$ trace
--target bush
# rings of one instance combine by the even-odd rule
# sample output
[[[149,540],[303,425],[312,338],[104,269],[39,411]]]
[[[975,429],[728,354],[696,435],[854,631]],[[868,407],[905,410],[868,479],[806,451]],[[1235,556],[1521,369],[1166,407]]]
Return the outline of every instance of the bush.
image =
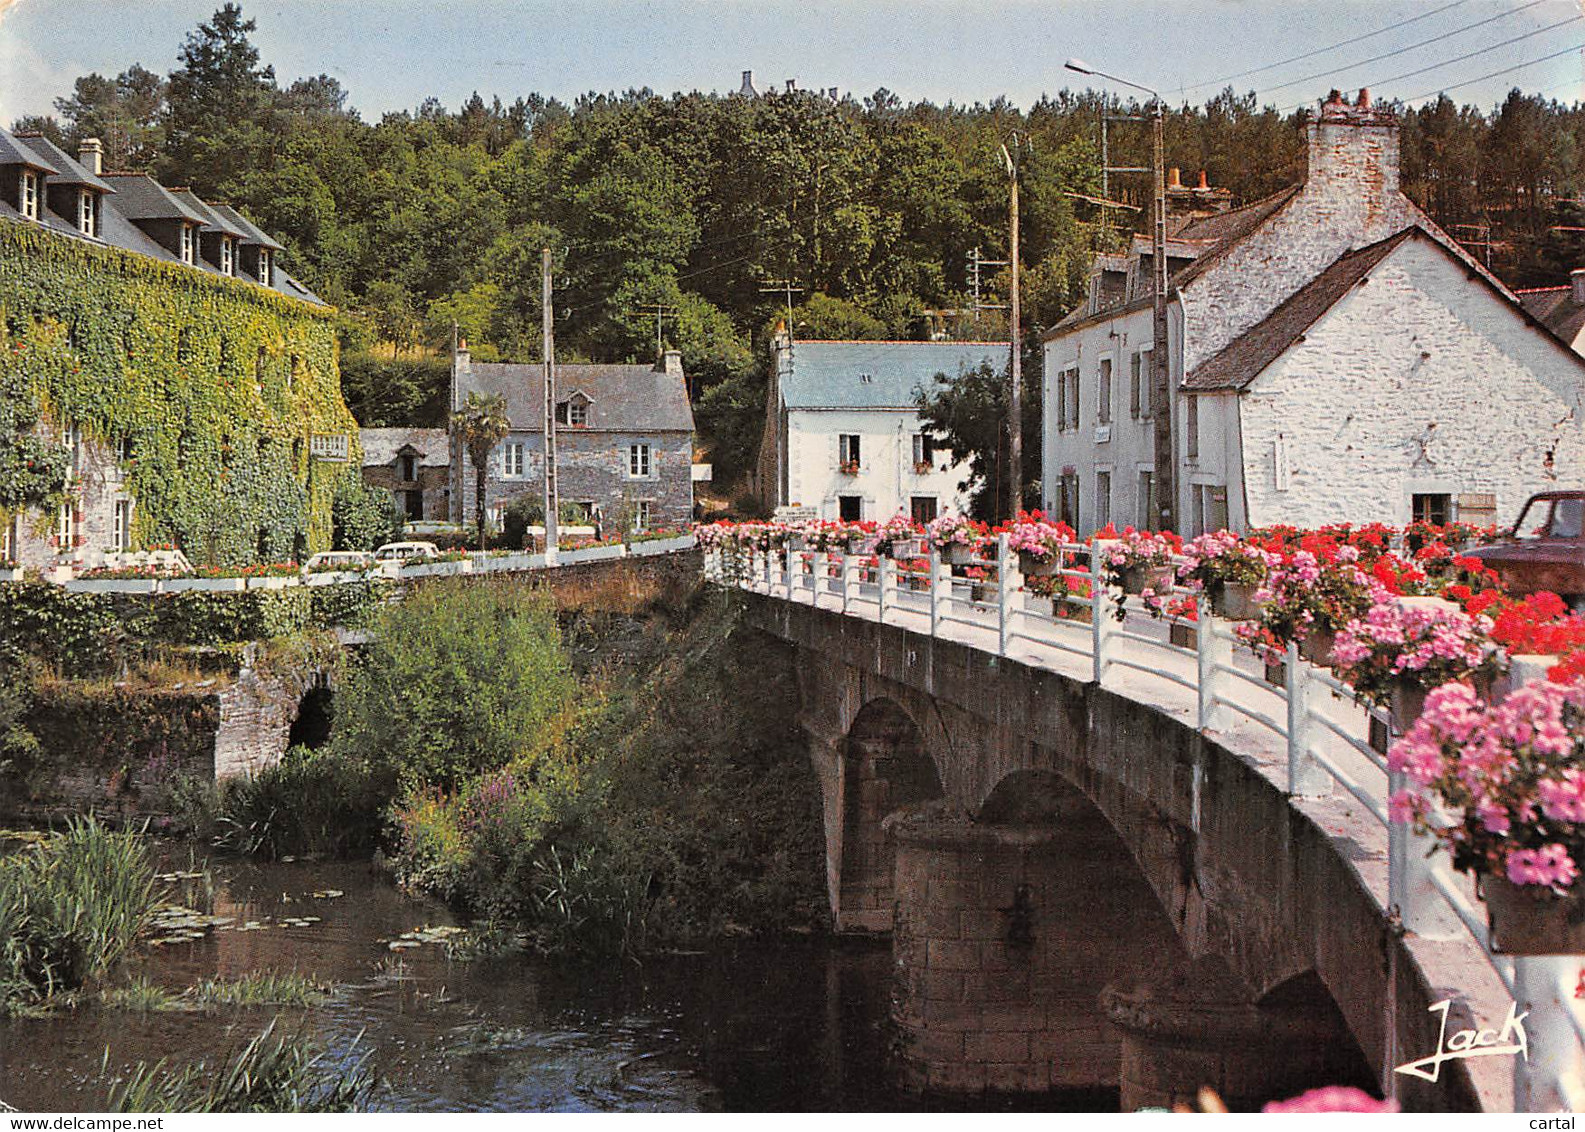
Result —
[[[62,991],[77,989],[117,964],[147,923],[154,905],[154,873],[141,839],[137,834],[113,832],[89,818],[73,821],[65,832],[54,834],[28,850],[0,860],[0,1013],[9,1012]]]
[[[405,519],[389,492],[366,484],[361,480],[349,476],[340,481],[332,504],[333,544],[336,550],[372,550],[387,542],[400,540]]]
[[[576,687],[564,655],[550,597],[510,582],[437,582],[410,590],[402,603],[382,608],[373,624],[373,637],[338,691],[333,746],[344,755],[365,764],[392,767],[405,787],[453,790],[475,775],[504,766],[518,754],[542,749],[542,733],[574,695]]]
[[[249,778],[234,778],[222,784],[214,818],[214,840],[221,848],[273,858],[291,854],[350,856],[369,854],[379,843],[385,810],[394,795],[394,780],[388,768],[333,751],[319,751],[295,746],[276,764]]]

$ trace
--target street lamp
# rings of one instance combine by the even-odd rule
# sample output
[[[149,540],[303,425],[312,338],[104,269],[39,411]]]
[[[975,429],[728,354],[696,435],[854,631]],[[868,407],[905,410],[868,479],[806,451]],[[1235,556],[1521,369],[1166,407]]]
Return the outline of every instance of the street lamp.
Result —
[[[1157,498],[1156,516],[1158,529],[1173,530],[1176,497],[1174,443],[1171,415],[1172,403],[1168,361],[1165,167],[1164,162],[1164,101],[1154,89],[1099,70],[1076,58],[1069,58],[1064,68],[1080,74],[1101,78],[1148,94],[1152,97],[1153,145],[1153,234],[1152,249],[1153,347],[1151,357],[1151,399],[1154,422],[1154,481]]]

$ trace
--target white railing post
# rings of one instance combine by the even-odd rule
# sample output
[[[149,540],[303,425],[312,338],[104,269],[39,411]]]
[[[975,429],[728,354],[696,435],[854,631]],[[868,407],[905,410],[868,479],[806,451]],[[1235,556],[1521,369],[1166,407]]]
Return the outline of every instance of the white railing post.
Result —
[[[1395,912],[1403,929],[1427,939],[1439,940],[1455,937],[1462,929],[1462,923],[1436,887],[1432,877],[1434,861],[1432,854],[1438,843],[1432,836],[1418,833],[1408,824],[1390,822],[1388,826],[1389,874],[1389,913]],[[1389,797],[1405,788],[1406,778],[1402,771],[1388,775]]]
[[[1196,624],[1198,725],[1202,732],[1221,729],[1227,716],[1227,708],[1220,702],[1218,694],[1228,684],[1219,667],[1231,665],[1233,657],[1233,640],[1212,611],[1211,603],[1202,596],[1198,599]]]
[[[950,582],[946,580],[947,572],[941,560],[939,549],[932,547],[928,559],[929,581],[930,629],[931,638],[938,637],[943,613],[943,585],[949,586]]]
[[[1008,546],[1009,537],[1005,532],[997,536],[996,548],[997,564],[997,587],[999,655],[1007,656],[1015,636],[1015,617],[1014,602],[1017,595],[1020,576],[1014,565],[1016,559],[1011,556]]]
[[[1097,684],[1101,683],[1108,667],[1108,642],[1111,630],[1110,588],[1106,582],[1105,556],[1107,543],[1091,539],[1089,555],[1089,563],[1091,583],[1093,679]]]
[[[1314,731],[1311,719],[1313,708],[1315,682],[1308,666],[1301,662],[1298,643],[1291,640],[1287,646],[1285,666],[1285,692],[1287,703],[1287,726],[1289,793],[1294,796],[1317,797],[1329,794],[1332,788],[1332,778],[1311,754],[1310,748]]]
[[[876,579],[878,590],[877,604],[878,610],[878,620],[884,624],[889,606],[896,603],[888,600],[889,590],[894,589],[897,579],[896,562],[888,555],[877,555]]]
[[[1527,1056],[1514,1057],[1514,1107],[1517,1112],[1572,1112],[1585,1075],[1585,1059],[1568,1011],[1582,959],[1570,956],[1516,956],[1513,961],[1514,981],[1513,995],[1517,1012],[1526,1014],[1523,1024],[1527,1035]]]
[[[851,604],[855,597],[854,562],[855,556],[850,553],[842,553],[841,558],[840,574],[841,590],[841,609],[844,614],[848,613]]]
[[[830,561],[832,556],[824,550],[816,550],[813,556],[811,564],[811,604],[818,607],[822,589],[825,584],[825,577],[828,572]]]

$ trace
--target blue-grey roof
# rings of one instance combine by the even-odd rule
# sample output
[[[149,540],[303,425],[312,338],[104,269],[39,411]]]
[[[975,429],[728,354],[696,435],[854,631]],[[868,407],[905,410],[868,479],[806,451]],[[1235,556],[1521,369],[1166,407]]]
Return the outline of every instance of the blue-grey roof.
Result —
[[[558,400],[565,401],[580,392],[589,401],[587,426],[562,426],[570,431],[581,428],[593,431],[653,432],[662,431],[693,431],[694,421],[683,376],[645,365],[560,363],[555,366]],[[542,364],[482,363],[470,361],[456,366],[457,400],[462,403],[469,392],[500,393],[506,400],[508,417],[515,431],[540,431],[544,412],[544,381]]]
[[[787,409],[912,409],[915,405],[915,389],[930,389],[938,372],[954,377],[987,361],[999,369],[1009,362],[1009,345],[1003,342],[825,341],[793,341],[790,371],[783,373],[780,382],[783,403]]]

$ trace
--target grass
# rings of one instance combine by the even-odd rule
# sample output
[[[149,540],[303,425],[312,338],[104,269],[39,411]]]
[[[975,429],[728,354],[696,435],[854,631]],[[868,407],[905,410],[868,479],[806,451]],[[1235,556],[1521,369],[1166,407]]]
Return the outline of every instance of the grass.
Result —
[[[334,986],[294,972],[259,971],[230,980],[206,979],[178,993],[156,985],[144,978],[135,979],[123,986],[102,990],[98,1001],[105,1008],[140,1013],[165,1013],[188,1012],[226,1007],[314,1007],[327,1002]]]
[[[110,831],[89,818],[74,820],[64,832],[55,833],[25,851],[0,859],[0,1013],[13,1013],[65,991],[73,991],[110,970],[120,961],[149,921],[155,902],[155,876],[140,836],[134,833]]]
[[[107,1008],[138,1013],[156,1013],[175,1012],[190,1009],[181,997],[142,978],[138,978],[123,987],[107,988],[101,991],[99,998],[101,1005]]]
[[[140,1061],[125,1079],[111,1085],[105,1107],[110,1112],[192,1112],[215,1113],[258,1112],[362,1112],[377,1083],[365,1067],[366,1055],[349,1064],[332,1064],[304,1035],[286,1036],[275,1033],[278,1020],[274,1020],[236,1053],[224,1055],[213,1064],[204,1059],[176,1070],[163,1060],[150,1064]]]

